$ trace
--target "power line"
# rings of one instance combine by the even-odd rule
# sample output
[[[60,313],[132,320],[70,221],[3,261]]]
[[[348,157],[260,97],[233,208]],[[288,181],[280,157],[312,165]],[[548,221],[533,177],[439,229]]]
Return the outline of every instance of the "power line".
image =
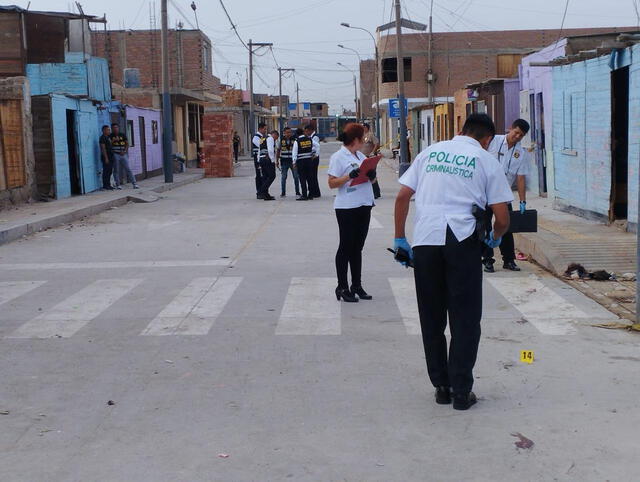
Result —
[[[224,4],[223,0],[219,0],[222,7],[228,19],[235,34],[242,44],[247,50],[250,50],[248,46],[241,37],[238,32],[236,26],[233,22]]]
[[[565,22],[569,5],[570,1],[571,0],[566,0],[565,5],[565,7],[563,15],[559,33],[556,43],[555,47],[557,47],[557,45],[561,39],[562,37]]]

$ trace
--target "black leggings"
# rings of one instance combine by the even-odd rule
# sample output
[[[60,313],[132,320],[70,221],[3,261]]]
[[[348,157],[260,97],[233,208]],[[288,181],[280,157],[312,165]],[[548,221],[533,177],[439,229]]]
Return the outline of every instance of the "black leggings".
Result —
[[[361,206],[361,207],[349,209],[336,209],[336,215],[339,227],[340,241],[335,259],[338,282],[338,287],[344,289],[348,289],[349,287],[347,274],[349,266],[351,270],[352,286],[361,287],[362,258],[362,252],[368,232],[369,228],[372,206]]]

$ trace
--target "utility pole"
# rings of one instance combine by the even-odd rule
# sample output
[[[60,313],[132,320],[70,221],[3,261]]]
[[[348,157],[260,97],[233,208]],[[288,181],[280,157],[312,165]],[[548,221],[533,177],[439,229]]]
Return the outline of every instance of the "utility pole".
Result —
[[[299,120],[300,118],[300,109],[299,104],[300,106],[299,93],[299,85],[300,84],[296,83],[296,114]]]
[[[255,121],[254,108],[253,75],[253,63],[254,45],[258,49],[262,47],[270,47],[274,44],[270,43],[253,43],[251,39],[250,39],[248,44],[249,48],[249,81],[250,111],[249,115],[250,131],[251,136],[256,132],[257,128]]]
[[[359,106],[358,92],[357,89],[357,79],[355,74],[353,75],[354,87],[354,93],[356,118],[356,122],[360,122],[361,118]]]
[[[404,74],[404,63],[401,38],[402,27],[401,24],[401,9],[400,0],[395,0],[395,15],[396,41],[397,71],[398,96],[399,106],[399,118],[401,157],[401,161],[399,167],[399,174],[401,175],[410,167],[410,161],[408,151],[407,126],[406,127],[407,113],[405,109]]]
[[[279,126],[280,134],[281,136],[284,128],[283,108],[282,95],[282,72],[295,72],[295,69],[285,69],[278,67],[279,77]]]
[[[169,76],[168,30],[167,0],[161,0],[161,24],[162,78],[161,85],[162,95],[163,139],[163,167],[165,183],[173,183],[173,177],[172,129],[172,108],[170,95]]]
[[[433,33],[433,20],[432,16],[433,10],[434,0],[431,0],[430,12],[429,21],[429,28],[428,51],[428,72],[427,74],[428,92],[429,103],[432,107],[434,102],[433,93],[433,84],[434,80],[432,62],[432,55]]]

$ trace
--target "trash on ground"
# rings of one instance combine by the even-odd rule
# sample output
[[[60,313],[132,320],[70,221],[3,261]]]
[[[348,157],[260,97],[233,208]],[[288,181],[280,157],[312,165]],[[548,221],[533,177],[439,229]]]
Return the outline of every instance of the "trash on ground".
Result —
[[[517,252],[516,259],[519,261],[527,261],[529,260],[529,256],[519,252],[518,254]]]
[[[519,439],[517,442],[514,442],[517,448],[524,449],[530,449],[535,445],[533,441],[519,433],[513,433],[510,435]]]
[[[167,360],[169,359],[165,360],[165,362],[169,364],[173,364],[174,362],[171,360]]]
[[[218,456],[220,458],[229,458],[229,454],[223,453],[219,453]]]
[[[115,402],[112,400],[108,400],[107,405],[111,406],[115,405]]]
[[[635,331],[640,332],[640,324],[632,324],[620,322],[611,322],[609,323],[604,323],[592,324],[591,326],[600,328],[609,329],[623,329],[629,331]]]
[[[636,274],[632,273],[623,273],[618,279],[622,281],[636,281]]]
[[[8,410],[0,410],[0,415],[9,415],[10,413],[10,411]]]
[[[587,271],[582,265],[575,263],[571,263],[567,268],[567,269],[564,273],[564,277],[567,278],[576,280],[579,279],[592,279],[598,281],[604,281],[615,280],[616,278],[615,273],[610,273],[604,270],[598,270],[591,272]]]

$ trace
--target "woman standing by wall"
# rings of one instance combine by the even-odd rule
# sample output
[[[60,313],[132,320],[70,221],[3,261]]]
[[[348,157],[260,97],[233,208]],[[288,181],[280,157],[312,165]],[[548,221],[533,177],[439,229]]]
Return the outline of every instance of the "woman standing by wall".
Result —
[[[331,157],[328,171],[329,177],[328,183],[331,189],[338,189],[334,204],[339,227],[340,241],[335,259],[338,283],[335,293],[338,300],[342,299],[346,302],[356,302],[360,299],[367,300],[373,299],[362,287],[361,277],[362,267],[362,252],[368,232],[372,208],[374,204],[374,199],[372,183],[376,178],[376,171],[370,171],[366,174],[370,181],[356,185],[352,185],[352,181],[360,175],[360,166],[366,156],[359,151],[362,147],[365,133],[362,125],[351,123],[346,126],[339,140],[343,142],[342,148]],[[350,288],[348,282],[348,272],[350,266],[352,283]]]

